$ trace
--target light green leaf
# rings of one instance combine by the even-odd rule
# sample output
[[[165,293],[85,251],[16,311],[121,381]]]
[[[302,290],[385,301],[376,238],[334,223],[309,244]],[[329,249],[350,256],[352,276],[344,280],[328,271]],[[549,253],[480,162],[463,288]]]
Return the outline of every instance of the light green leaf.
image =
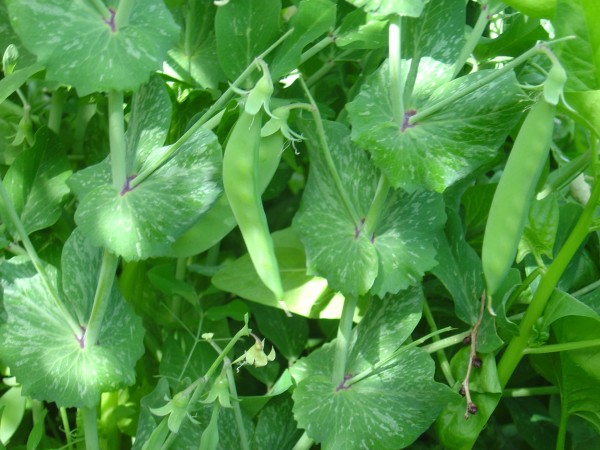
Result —
[[[424,0],[348,0],[348,2],[359,8],[363,9],[367,12],[379,15],[388,15],[395,14],[405,16],[417,17],[421,15],[425,3]]]
[[[433,381],[434,365],[428,354],[419,348],[407,348],[382,369],[350,386],[334,385],[332,381],[332,361],[335,342],[325,345],[293,366],[291,372],[297,383],[294,393],[294,413],[300,427],[305,429],[310,437],[321,443],[323,449],[361,448],[394,449],[408,446],[428,428],[443,407],[454,395],[447,387]],[[389,296],[382,300],[374,300],[361,323],[354,329],[346,373],[348,378],[356,375],[394,352],[409,335],[419,321],[422,304],[422,294],[420,289],[413,288],[403,292],[398,296]]]
[[[388,64],[384,64],[377,72],[370,76],[353,102],[347,105],[353,127],[352,134],[353,140],[371,152],[375,164],[386,174],[393,185],[410,191],[425,189],[441,192],[456,181],[466,176],[485,163],[490,162],[518,119],[518,103],[520,92],[513,73],[501,77],[413,125],[399,124],[394,121],[389,92]],[[442,85],[431,91],[438,83],[440,64],[427,58],[421,60],[413,96],[406,105],[405,121],[417,113],[489,75],[490,71],[483,70]],[[442,68],[442,74],[448,69]]]
[[[559,215],[559,207],[556,195],[551,195],[541,200],[534,200],[531,205],[528,216],[528,220],[526,225],[520,242],[516,260],[518,262],[522,261],[525,256],[530,253],[541,260],[542,256],[546,256],[552,260],[555,240],[558,227]]]
[[[33,75],[43,70],[43,66],[39,64],[33,64],[22,69],[16,70],[9,75],[0,80],[0,104],[5,100],[22,85]]]
[[[305,0],[299,3],[297,12],[292,17],[288,26],[294,29],[290,36],[286,39],[278,49],[270,66],[271,76],[276,80],[291,71],[299,65],[301,60],[301,54],[305,46],[325,33],[332,30],[335,25],[336,11],[336,5],[329,0]]]
[[[83,340],[73,334],[48,289],[29,261],[15,258],[0,265],[4,294],[3,304],[7,317],[0,327],[0,356],[10,367],[23,389],[23,394],[39,400],[56,402],[59,406],[74,407],[93,407],[99,403],[101,392],[109,392],[132,384],[135,380],[135,363],[143,352],[143,329],[141,321],[123,299],[114,285],[111,292],[109,302],[99,335],[98,342],[86,345]],[[62,283],[57,282],[59,275],[54,267],[46,266],[50,281],[84,331],[89,317],[101,262],[101,251],[92,247],[77,229],[65,244],[62,259]]]
[[[41,128],[36,134],[34,146],[20,153],[8,170],[3,181],[11,198],[17,212],[20,216],[26,231],[29,233],[49,227],[57,221],[62,212],[62,205],[69,193],[66,181],[71,174],[70,166],[57,136],[46,128]],[[5,224],[12,223],[8,220],[4,219]]]
[[[7,444],[20,426],[24,416],[26,404],[26,398],[21,395],[21,387],[12,387],[7,389],[0,398],[0,444]]]
[[[115,90],[122,91],[135,90],[148,79],[151,72],[160,68],[167,51],[175,43],[179,30],[161,0],[148,0],[144,2],[134,2],[127,21],[123,24],[115,23],[115,9],[108,8],[105,17],[89,3],[66,0],[10,0],[7,5],[13,27],[22,40],[25,47],[38,57],[38,61],[47,68],[47,78],[76,88],[81,97],[94,92]]]
[[[586,317],[592,319],[600,320],[600,315],[586,304],[565,292],[559,290],[555,290],[548,303],[544,311],[543,322],[542,328],[547,328],[558,319],[569,316],[575,316]]]
[[[253,62],[255,58],[274,42],[278,35],[281,9],[281,0],[246,0],[244,1],[230,1],[225,5],[218,8],[215,20],[217,54],[222,68],[228,78],[233,80],[248,66]]]
[[[332,177],[320,146],[313,130],[306,130],[311,161],[311,168],[302,204],[293,221],[293,227],[306,247],[308,272],[326,277],[331,288],[347,295],[361,295],[368,291],[381,297],[388,292],[394,293],[418,282],[425,271],[435,266],[433,240],[433,234],[443,226],[445,215],[441,196],[425,192],[409,194],[399,190],[390,192],[378,223],[373,230],[364,231],[364,220],[373,202],[380,175],[365,153],[350,142],[347,127],[335,122],[325,122],[324,126],[332,158],[343,185],[360,217],[360,223],[355,223],[348,213]]]
[[[374,16],[359,9],[350,13],[345,16],[337,33],[335,44],[340,47],[347,49],[371,49],[384,47],[388,44],[387,33],[387,28],[388,22],[378,16]]]
[[[76,222],[93,243],[105,247],[129,260],[164,255],[168,253],[171,244],[201,216],[215,200],[220,191],[221,150],[215,135],[209,131],[200,128],[182,145],[171,159],[133,189],[119,192],[102,176],[87,179],[85,173],[74,176],[73,185],[86,186],[75,216]],[[101,164],[97,171],[106,174],[106,166]],[[164,150],[155,148],[148,159]]]

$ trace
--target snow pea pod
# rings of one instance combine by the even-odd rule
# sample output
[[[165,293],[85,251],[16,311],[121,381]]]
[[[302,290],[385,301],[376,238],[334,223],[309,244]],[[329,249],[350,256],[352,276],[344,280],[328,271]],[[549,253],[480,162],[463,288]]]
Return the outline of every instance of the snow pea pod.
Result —
[[[275,295],[279,301],[283,296],[283,289],[272,239],[270,235],[265,212],[262,203],[258,178],[260,135],[261,131],[261,119],[260,114],[252,115],[243,110],[233,128],[226,146],[223,161],[223,180],[224,190],[243,237],[251,259],[259,277],[263,282]]]
[[[526,223],[529,208],[535,193],[535,189],[547,159],[552,137],[555,106],[540,98],[531,108],[517,136],[492,201],[482,245],[482,262],[488,296],[492,295],[498,290],[514,261],[520,239]]]

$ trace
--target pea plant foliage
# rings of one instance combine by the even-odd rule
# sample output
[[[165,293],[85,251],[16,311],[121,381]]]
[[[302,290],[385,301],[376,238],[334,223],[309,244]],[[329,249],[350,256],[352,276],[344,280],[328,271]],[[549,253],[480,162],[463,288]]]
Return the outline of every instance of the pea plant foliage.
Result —
[[[354,450],[509,448],[542,450],[600,448],[600,239],[599,230],[600,41],[594,24],[600,23],[600,8],[588,0],[79,0],[0,0],[0,162],[0,241],[0,449],[132,449]]]

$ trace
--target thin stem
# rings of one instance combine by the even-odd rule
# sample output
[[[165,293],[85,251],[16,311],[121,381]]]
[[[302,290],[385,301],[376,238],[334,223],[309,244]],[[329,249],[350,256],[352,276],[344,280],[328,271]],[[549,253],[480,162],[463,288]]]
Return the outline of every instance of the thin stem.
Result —
[[[97,424],[97,413],[95,405],[94,407],[88,407],[80,409],[83,417],[84,433],[85,436],[86,450],[99,450],[99,446]]]
[[[600,287],[600,280],[597,280],[597,281],[590,284],[570,294],[574,297],[580,297]]]
[[[539,347],[533,347],[523,349],[523,354],[543,354],[567,351],[578,350],[594,347],[600,346],[600,339],[591,339],[593,340],[588,340],[572,342],[557,344],[546,345]]]
[[[303,433],[303,434],[293,447],[292,450],[310,450],[314,444],[314,440],[308,436],[306,432]]]
[[[431,344],[421,347],[430,354],[438,351],[442,349],[448,348],[463,343],[464,339],[471,334],[470,330],[439,340],[441,341],[431,343]]]
[[[0,195],[6,211],[32,263],[40,277],[47,291],[51,296],[73,334],[79,338],[81,334],[81,329],[61,300],[58,292],[55,286],[50,280],[42,262],[37,253],[29,237],[9,195],[4,185],[3,181],[0,176]]]
[[[300,65],[306,61],[334,42],[335,40],[332,35],[328,35],[304,52],[303,52],[301,56],[301,60]]]
[[[520,325],[520,334],[511,340],[498,365],[498,375],[501,386],[505,387],[520,361],[527,346],[532,328],[538,319],[543,313],[547,303],[563,273],[584,240],[587,236],[590,225],[594,217],[598,200],[600,196],[600,182],[596,182],[589,201],[570,235],[546,273],[542,278],[523,319]]]
[[[306,80],[306,84],[310,87],[332,70],[336,65],[336,63],[347,56],[353,52],[351,50],[347,50],[342,52],[337,56],[328,60],[318,69],[309,77]]]
[[[464,89],[460,90],[412,116],[408,120],[409,124],[413,124],[441,110],[447,106],[482,87],[522,64],[536,54],[540,53],[544,53],[545,46],[551,45],[566,39],[566,37],[543,43],[537,44],[526,52],[509,62],[501,68],[495,70],[487,76],[482,78]]]
[[[120,0],[118,6],[115,16],[115,22],[117,31],[128,24],[131,12],[135,3],[135,0]]]
[[[391,20],[389,25],[388,40],[389,69],[390,89],[390,97],[394,119],[398,126],[402,124],[404,116],[404,80],[401,74],[401,32],[402,16],[396,15]]]
[[[339,386],[344,383],[347,360],[351,338],[354,314],[358,300],[358,296],[349,296],[345,298],[337,334],[337,338],[335,342],[335,354],[333,363],[332,378],[333,385]]]
[[[91,313],[84,337],[83,346],[95,345],[97,343],[103,321],[108,305],[118,263],[118,256],[115,255],[105,250],[103,256],[98,283],[96,290]]]
[[[560,394],[560,389],[556,386],[545,386],[543,387],[531,387],[521,388],[505,389],[502,394],[503,397],[518,398],[536,396]]]
[[[123,100],[123,91],[110,91],[108,95],[109,125],[109,136],[112,174],[113,184],[114,188],[120,192],[125,184],[127,175],[126,170],[126,149],[124,123]]]
[[[478,331],[481,325],[485,310],[486,296],[485,292],[481,295],[480,304],[480,310],[478,318],[472,329],[470,336],[470,354],[466,374],[462,384],[464,390],[466,401],[466,410],[464,416],[467,420],[471,415],[476,413],[477,409],[476,405],[473,402],[470,393],[470,378],[473,366],[477,356],[476,350],[477,346]]]
[[[240,405],[238,401],[234,401],[232,404],[234,415],[240,438],[240,450],[249,450],[248,439],[247,433],[243,421]],[[225,357],[224,362],[225,367],[227,367],[226,374],[230,390],[230,395],[234,400],[238,398],[234,375],[230,359]]]
[[[374,197],[364,222],[364,230],[373,242],[375,238],[375,230],[382,215],[383,209],[388,196],[388,194],[391,188],[390,184],[386,176],[382,173],[380,176]]]
[[[592,158],[592,152],[588,150],[564,166],[553,172],[549,175],[543,190],[535,197],[539,200],[543,199],[552,193],[561,189],[567,185],[580,174],[590,165]]]
[[[105,18],[110,18],[111,14],[107,7],[102,1],[103,0],[91,0],[92,4],[98,12],[99,14]]]
[[[187,268],[187,258],[177,258],[176,262],[175,277],[176,280],[182,281],[185,279]],[[174,317],[179,317],[181,313],[181,305],[182,299],[180,295],[173,295],[172,298],[171,309]]]
[[[61,125],[62,115],[66,92],[64,88],[59,88],[53,92],[51,100],[50,107],[48,122],[47,127],[56,134],[59,134]]]
[[[247,78],[253,73],[257,66],[253,61],[238,77],[230,86],[194,124],[164,153],[162,157],[158,159],[150,166],[141,171],[130,183],[131,189],[141,183],[157,169],[170,159],[175,152],[200,128],[210,119],[214,117],[219,111],[225,107],[227,103],[233,96]],[[286,39],[294,30],[290,29],[254,60],[262,60]]]
[[[315,122],[319,143],[329,171],[330,176],[332,177],[333,181],[350,217],[357,225],[361,223],[361,219],[352,202],[346,190],[343,185],[330,153],[329,147],[319,110],[310,92],[303,79],[299,78],[301,84],[309,101],[312,106],[312,112]]]
[[[448,385],[450,386],[454,386],[455,380],[452,374],[449,362],[445,353],[442,349],[438,349],[436,353],[440,366],[440,367]],[[428,324],[432,332],[437,332],[438,328],[428,303],[426,299],[423,303],[423,313]],[[436,343],[441,341],[440,335],[436,335],[431,339]]]
[[[67,411],[65,407],[60,407],[59,409],[61,420],[65,435],[67,443],[67,448],[72,450],[73,446],[73,442],[70,425],[69,420],[67,413]]]
[[[561,397],[561,412],[560,423],[557,437],[556,446],[556,450],[564,450],[565,446],[568,420],[569,414],[567,407],[565,405],[565,399]]]

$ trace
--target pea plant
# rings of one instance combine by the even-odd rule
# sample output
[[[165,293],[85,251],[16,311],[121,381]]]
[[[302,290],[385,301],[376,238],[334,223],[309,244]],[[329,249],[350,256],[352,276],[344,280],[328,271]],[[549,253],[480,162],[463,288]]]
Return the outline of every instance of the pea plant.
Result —
[[[0,2],[0,37],[3,77],[0,81],[0,206],[2,254],[0,261],[0,449],[241,449],[245,450],[360,449],[600,449],[600,240],[598,235],[600,103],[600,8],[588,0],[76,0],[4,0]]]

